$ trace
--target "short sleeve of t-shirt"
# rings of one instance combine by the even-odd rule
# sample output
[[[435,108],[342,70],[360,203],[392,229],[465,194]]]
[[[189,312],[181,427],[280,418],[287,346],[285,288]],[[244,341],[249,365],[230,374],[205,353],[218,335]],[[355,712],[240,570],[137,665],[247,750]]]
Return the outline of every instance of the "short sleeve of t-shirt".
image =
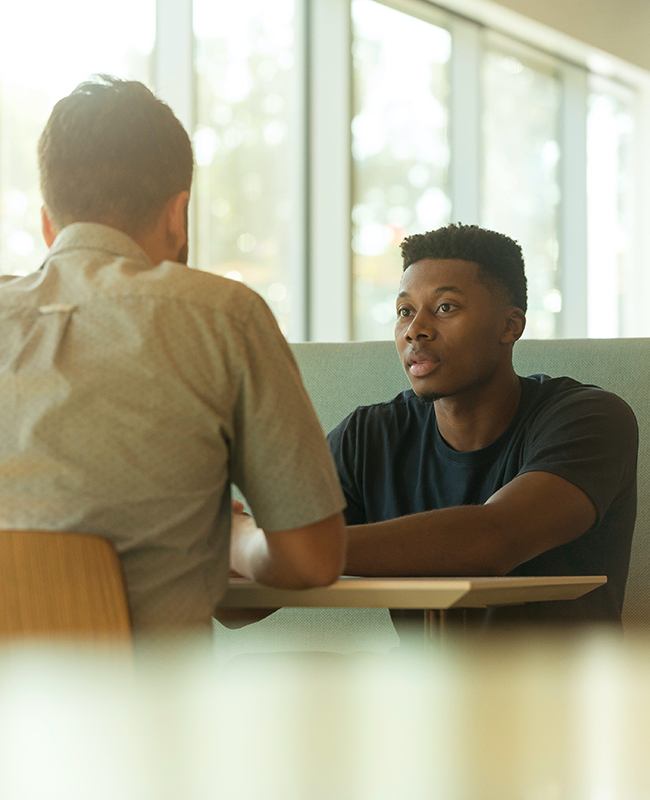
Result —
[[[234,415],[234,439],[231,449],[231,477],[246,498],[259,525],[267,530],[291,529],[314,523],[340,512],[345,504],[325,437],[302,382],[295,360],[269,308],[259,296],[249,290],[247,298],[249,305],[242,313],[243,325],[231,332],[229,353],[238,384]]]
[[[575,384],[575,388],[559,393],[547,402],[531,422],[527,432],[524,462],[519,474],[537,471],[549,472],[569,481],[580,488],[593,501],[599,523],[617,494],[626,485],[635,480],[638,442],[638,429],[633,412],[622,399],[602,389]]]

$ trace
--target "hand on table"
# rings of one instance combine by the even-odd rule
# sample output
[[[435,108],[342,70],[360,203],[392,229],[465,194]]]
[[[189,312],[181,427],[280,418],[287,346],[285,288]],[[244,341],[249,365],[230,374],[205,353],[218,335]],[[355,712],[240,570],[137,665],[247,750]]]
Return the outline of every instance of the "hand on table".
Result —
[[[245,511],[245,507],[243,503],[235,499],[231,499],[231,507],[233,516],[237,514],[245,514],[249,516]]]
[[[277,609],[261,609],[226,608],[218,606],[215,610],[214,617],[227,628],[238,628],[261,620],[273,614]],[[245,512],[244,504],[237,500],[232,499],[232,508],[231,535],[233,540],[237,537],[249,535],[259,528],[252,516]],[[247,577],[233,568],[231,563],[229,577]],[[231,545],[231,553],[233,549]]]

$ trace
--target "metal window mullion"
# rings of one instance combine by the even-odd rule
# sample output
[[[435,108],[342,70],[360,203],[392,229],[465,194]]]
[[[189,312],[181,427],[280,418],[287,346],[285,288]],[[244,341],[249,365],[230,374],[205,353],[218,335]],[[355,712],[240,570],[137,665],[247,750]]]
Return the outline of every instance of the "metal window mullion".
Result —
[[[187,130],[191,132],[194,126],[194,85],[192,0],[156,0],[156,39],[153,82],[158,96],[170,105],[176,115]]]
[[[650,79],[637,86],[637,95],[634,105],[634,113],[635,125],[632,143],[632,162],[634,170],[632,192],[631,245],[632,249],[631,270],[626,288],[623,322],[621,336],[650,337],[650,315],[647,310],[650,299],[650,271],[648,267],[650,260],[650,226],[646,224],[650,216],[650,156],[647,145],[650,135]]]
[[[310,51],[309,32],[309,0],[294,0],[294,59],[292,97],[290,102],[289,137],[289,164],[290,226],[288,280],[292,303],[288,339],[293,342],[305,341],[309,334],[309,282],[310,270],[309,233],[310,226],[309,211],[309,171],[308,167],[309,141],[309,55]]]
[[[563,84],[559,139],[561,157],[559,166],[560,202],[558,218],[560,282],[562,301],[559,335],[563,338],[585,338],[588,330],[588,245],[587,184],[587,131],[588,75],[586,70],[578,66],[566,64],[561,67]]]
[[[192,0],[156,0],[156,37],[152,80],[156,94],[170,106],[189,134],[193,136],[196,117],[194,61],[193,9]],[[190,262],[196,263],[192,254],[197,252],[196,193],[193,194],[190,206]]]
[[[312,0],[309,4],[310,15],[309,104],[310,117],[309,130],[309,260],[311,271],[309,280],[310,298],[309,308],[310,338],[315,341],[347,341],[351,333],[351,63],[351,0]]]
[[[450,154],[449,183],[452,221],[459,221],[468,224],[480,224],[481,158],[481,25],[459,18],[451,18],[449,27],[452,37],[450,68],[449,137]]]

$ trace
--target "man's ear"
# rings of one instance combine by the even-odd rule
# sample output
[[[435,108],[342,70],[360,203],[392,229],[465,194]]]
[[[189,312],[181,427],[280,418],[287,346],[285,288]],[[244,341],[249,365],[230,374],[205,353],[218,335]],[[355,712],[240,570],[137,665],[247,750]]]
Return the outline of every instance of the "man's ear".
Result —
[[[183,191],[170,198],[166,205],[165,213],[166,217],[167,237],[169,246],[174,252],[178,252],[186,245],[188,236],[187,227],[187,210],[190,196],[188,191]]]
[[[41,209],[42,234],[48,248],[50,248],[57,236],[57,232],[54,227],[46,209],[43,205]]]
[[[518,307],[512,307],[507,309],[504,329],[501,341],[505,344],[513,344],[520,339],[525,329],[526,319],[524,312]]]

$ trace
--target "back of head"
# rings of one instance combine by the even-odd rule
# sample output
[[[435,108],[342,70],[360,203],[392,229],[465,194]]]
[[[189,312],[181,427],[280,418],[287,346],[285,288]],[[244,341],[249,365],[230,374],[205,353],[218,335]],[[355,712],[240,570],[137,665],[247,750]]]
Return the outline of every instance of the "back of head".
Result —
[[[142,232],[153,226],[169,197],[191,188],[193,168],[192,146],[186,131],[168,106],[157,98],[141,83],[101,75],[92,80],[81,84],[69,95],[56,103],[39,141],[38,150],[41,190],[48,215],[57,231],[76,221],[105,223],[130,234]]]
[[[401,245],[404,271],[412,264],[424,259],[456,259],[477,263],[479,267],[479,279],[493,289],[502,293],[506,298],[509,305],[518,307],[525,313],[527,309],[527,284],[521,247],[517,242],[502,234],[473,225],[452,224],[423,234],[416,234],[406,238]]]

